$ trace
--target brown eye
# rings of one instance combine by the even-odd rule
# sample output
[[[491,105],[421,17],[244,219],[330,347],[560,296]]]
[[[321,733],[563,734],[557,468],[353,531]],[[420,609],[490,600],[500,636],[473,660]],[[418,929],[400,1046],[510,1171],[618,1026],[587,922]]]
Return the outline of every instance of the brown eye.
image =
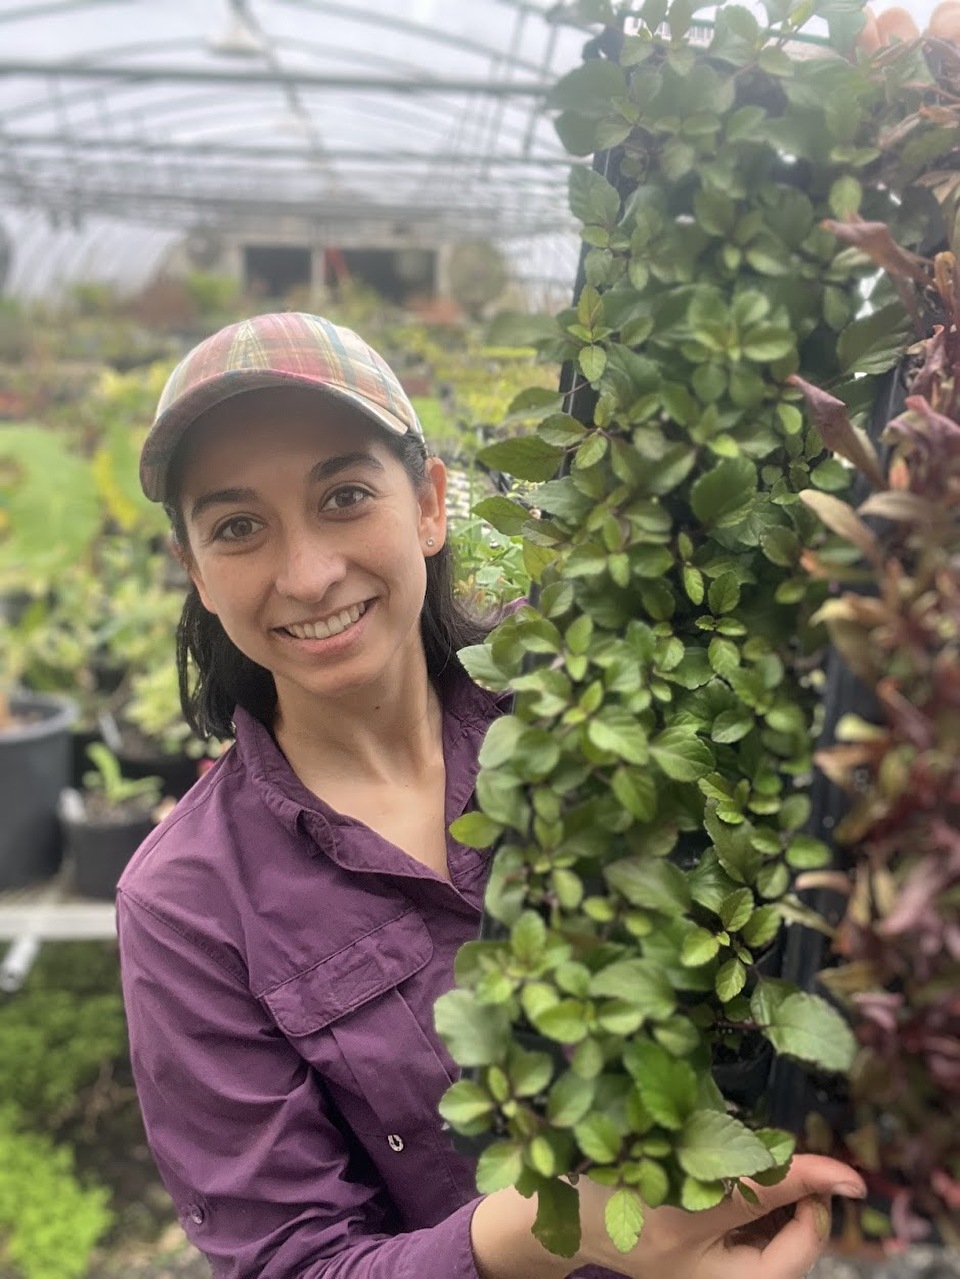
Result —
[[[359,486],[353,485],[348,485],[337,489],[331,494],[323,505],[322,510],[341,511],[356,507],[370,497],[369,491]]]
[[[236,516],[226,521],[219,527],[214,536],[214,540],[234,542],[243,540],[253,535],[257,530],[259,522],[248,516]]]

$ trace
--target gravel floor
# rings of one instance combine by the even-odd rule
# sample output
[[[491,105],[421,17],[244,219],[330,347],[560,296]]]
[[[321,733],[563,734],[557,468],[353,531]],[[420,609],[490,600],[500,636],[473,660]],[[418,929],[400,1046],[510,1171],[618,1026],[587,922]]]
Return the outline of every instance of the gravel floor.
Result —
[[[864,1262],[835,1257],[824,1258],[811,1273],[810,1279],[960,1279],[960,1253],[948,1254],[941,1250],[917,1248],[909,1253],[886,1262]],[[210,1269],[204,1258],[190,1246],[178,1228],[174,1227],[161,1242],[159,1255],[139,1263],[131,1258],[108,1268],[99,1268],[90,1272],[87,1279],[211,1279]]]
[[[892,1279],[960,1279],[960,1253],[952,1252],[948,1253],[941,1249],[923,1248],[918,1247],[903,1255],[883,1262],[852,1261],[844,1258],[832,1257],[824,1258],[813,1271],[810,1279]]]

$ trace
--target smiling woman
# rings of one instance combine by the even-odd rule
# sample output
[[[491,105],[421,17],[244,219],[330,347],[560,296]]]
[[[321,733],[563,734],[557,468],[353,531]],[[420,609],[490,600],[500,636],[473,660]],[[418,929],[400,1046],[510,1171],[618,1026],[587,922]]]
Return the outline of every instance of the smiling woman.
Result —
[[[544,1250],[531,1232],[535,1206],[512,1188],[478,1197],[475,1161],[454,1151],[437,1106],[458,1071],[434,1027],[433,1005],[454,984],[454,957],[477,934],[491,858],[452,839],[449,825],[472,805],[480,744],[504,704],[470,681],[456,654],[486,632],[454,599],[444,511],[445,467],[427,455],[416,415],[390,368],[356,335],[313,315],[263,315],[212,335],[173,372],[142,453],[141,478],[147,496],[167,506],[177,553],[191,578],[177,642],[184,714],[195,731],[236,740],[144,843],[123,875],[117,896],[121,965],[134,1072],[151,1150],[189,1236],[223,1279],[548,1279],[574,1273],[586,1279],[675,1274],[696,1279],[798,1279],[817,1258],[829,1219],[823,1197],[862,1191],[857,1174],[832,1159],[800,1156],[779,1186],[757,1187],[759,1209],[738,1198],[689,1220],[675,1209],[650,1209],[640,1242],[629,1255],[613,1254],[604,1222],[610,1190],[585,1181],[581,1192],[582,1250],[568,1262]],[[741,1227],[767,1212],[796,1205],[795,1213],[771,1218],[746,1245]]]

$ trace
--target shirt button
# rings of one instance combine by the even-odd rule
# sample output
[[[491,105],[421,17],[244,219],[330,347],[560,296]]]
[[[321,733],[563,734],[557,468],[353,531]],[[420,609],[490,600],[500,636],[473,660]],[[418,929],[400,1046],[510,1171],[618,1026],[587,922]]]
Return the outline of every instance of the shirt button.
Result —
[[[191,1219],[196,1225],[202,1225],[205,1219],[205,1214],[202,1208],[197,1205],[191,1205],[188,1209],[188,1213]]]
[[[387,1139],[391,1150],[398,1153],[404,1149],[404,1143],[401,1137],[396,1134],[390,1134]]]

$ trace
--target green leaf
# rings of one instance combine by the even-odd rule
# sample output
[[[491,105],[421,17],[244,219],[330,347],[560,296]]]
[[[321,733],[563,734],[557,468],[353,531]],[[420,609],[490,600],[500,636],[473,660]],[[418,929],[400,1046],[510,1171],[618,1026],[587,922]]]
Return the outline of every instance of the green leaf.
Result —
[[[754,720],[749,710],[742,707],[732,708],[717,715],[711,727],[711,740],[718,744],[732,744],[741,740],[751,732],[754,726]]]
[[[568,1128],[579,1122],[589,1111],[593,1103],[596,1091],[596,1079],[583,1077],[569,1070],[558,1079],[550,1091],[547,1103],[547,1119],[558,1128]]]
[[[539,1032],[549,1038],[558,1042],[573,1044],[583,1039],[587,1033],[587,1027],[583,1005],[578,1001],[566,998],[547,1008],[531,1019]]]
[[[796,339],[790,330],[772,325],[762,325],[749,329],[742,339],[742,352],[749,360],[759,363],[773,362],[791,355],[795,350]]]
[[[690,892],[684,873],[672,863],[642,855],[618,860],[603,867],[603,874],[610,886],[623,895],[632,905],[670,915],[684,914],[691,903]]]
[[[549,444],[557,447],[568,448],[576,445],[582,440],[587,429],[570,415],[561,412],[552,414],[537,425],[537,434]]]
[[[812,469],[810,473],[810,478],[816,487],[830,492],[839,493],[844,492],[849,488],[853,475],[852,470],[837,458],[828,458]]]
[[[618,1157],[622,1144],[622,1137],[616,1125],[608,1115],[597,1112],[588,1115],[572,1128],[579,1147],[588,1158],[600,1164],[612,1163]]]
[[[718,913],[725,929],[731,932],[738,931],[748,922],[754,913],[755,901],[752,891],[748,888],[744,887],[735,890],[725,897],[720,906]]]
[[[741,936],[748,946],[755,948],[761,947],[773,939],[778,933],[781,923],[781,917],[776,906],[772,905],[765,905],[756,909],[748,923],[741,928]]]
[[[591,345],[583,348],[579,353],[578,362],[583,373],[589,382],[596,383],[602,376],[607,366],[607,354],[605,349],[598,345]]]
[[[718,953],[720,945],[718,938],[708,930],[701,927],[696,927],[685,937],[680,954],[680,963],[686,967],[699,967],[713,959]]]
[[[526,728],[525,723],[515,715],[504,715],[494,721],[487,731],[479,753],[479,764],[485,768],[498,768],[516,758],[520,740]]]
[[[455,1128],[473,1124],[491,1114],[494,1109],[493,1100],[485,1090],[471,1081],[462,1080],[453,1084],[444,1094],[440,1101],[438,1108],[440,1115]]]
[[[842,331],[837,344],[837,351],[843,373],[884,373],[896,364],[909,342],[909,322],[902,304],[895,301],[862,318],[855,320]]]
[[[633,817],[642,822],[652,821],[656,814],[656,784],[650,773],[631,769],[619,768],[613,775],[611,788],[618,801]]]
[[[548,1053],[529,1051],[516,1048],[511,1058],[508,1072],[514,1094],[518,1097],[534,1096],[548,1087],[553,1075],[553,1061]]]
[[[776,1007],[769,1010],[767,1023],[762,1026],[763,1032],[780,1053],[832,1071],[847,1072],[852,1066],[856,1050],[856,1041],[848,1025],[838,1012],[818,996],[802,992],[787,995]]]
[[[496,442],[478,452],[478,460],[493,469],[504,471],[520,479],[536,482],[548,480],[555,475],[564,451],[548,444],[536,435],[516,437]]]
[[[490,1064],[504,1059],[510,1040],[510,1023],[508,1011],[503,1005],[480,1005],[472,992],[464,989],[454,989],[444,994],[436,1001],[434,1011],[435,1028],[456,1062],[463,1066],[477,1066]]]
[[[468,847],[482,849],[490,847],[501,835],[503,827],[485,814],[479,811],[470,811],[451,824],[450,831],[454,839]]]
[[[590,118],[599,119],[612,114],[611,101],[626,97],[626,81],[623,70],[614,62],[597,58],[588,60],[561,78],[550,93],[549,104],[554,109],[569,110]]]
[[[831,853],[829,847],[821,841],[807,836],[799,835],[792,838],[789,843],[785,855],[787,863],[793,868],[799,870],[818,869],[829,865],[831,861]]]
[[[643,765],[647,763],[650,753],[645,730],[637,719],[625,712],[610,711],[602,716],[591,718],[587,726],[587,737],[599,750],[608,751],[632,764]]]
[[[457,656],[471,678],[482,686],[496,690],[505,688],[509,677],[495,661],[490,644],[482,643],[468,646],[458,651]]]
[[[479,1156],[475,1175],[477,1188],[481,1194],[489,1194],[515,1185],[523,1170],[523,1147],[519,1141],[497,1141],[486,1147]]]
[[[763,531],[760,536],[760,543],[765,557],[778,566],[792,568],[798,563],[801,547],[799,538],[793,530],[780,526],[773,526]]]
[[[577,165],[571,169],[568,188],[570,208],[576,218],[585,223],[612,226],[616,223],[620,209],[620,200],[615,188],[592,168]]]
[[[769,898],[779,898],[786,892],[790,882],[790,874],[788,868],[781,862],[771,862],[761,868],[758,872],[756,878],[756,885],[762,896]]]
[[[835,218],[846,221],[859,211],[863,195],[863,190],[859,181],[851,175],[847,174],[836,179],[830,189],[828,200],[829,207]]]
[[[671,1130],[679,1130],[696,1108],[698,1093],[697,1075],[690,1063],[672,1055],[658,1043],[643,1039],[634,1039],[626,1047],[623,1054],[624,1065],[634,1079],[643,1104],[655,1122]]]
[[[532,1232],[545,1249],[560,1257],[572,1258],[581,1247],[581,1235],[578,1191],[573,1187],[560,1179],[546,1180],[537,1190],[538,1208]]]
[[[618,1251],[625,1253],[634,1248],[639,1238],[644,1223],[644,1209],[643,1202],[638,1192],[627,1187],[619,1187],[607,1201],[604,1212],[604,1219],[607,1232]]]
[[[708,591],[708,603],[711,610],[714,614],[723,614],[731,612],[737,607],[740,601],[740,587],[737,574],[733,572],[726,572],[719,575],[711,584]]]
[[[715,989],[718,997],[722,1002],[727,1003],[741,993],[746,983],[746,968],[739,958],[733,957],[721,965],[717,972],[715,980]]]
[[[729,1115],[710,1110],[702,1110],[694,1113],[685,1123],[677,1152],[677,1158],[684,1172],[700,1181],[710,1182],[740,1176],[748,1176],[775,1166],[775,1160],[763,1142],[742,1123]]]
[[[723,460],[718,466],[702,475],[692,485],[690,502],[693,512],[704,525],[724,528],[741,523],[749,514],[755,500],[757,487],[757,473],[755,465],[748,459],[740,457]]]
[[[693,782],[713,770],[714,759],[709,747],[687,728],[674,727],[666,729],[650,743],[650,752],[654,760],[664,774],[676,782]]]
[[[488,523],[499,532],[507,536],[513,536],[518,534],[526,521],[530,518],[530,512],[519,503],[500,495],[483,498],[472,507],[473,513]]]
[[[738,646],[731,641],[720,637],[715,637],[710,642],[708,649],[708,659],[715,673],[725,679],[734,671],[738,669],[740,662],[740,651]]]
[[[642,1010],[646,1017],[661,1020],[671,1016],[676,1005],[676,996],[667,976],[659,966],[641,958],[630,958],[615,962],[597,971],[591,979],[588,993],[591,998],[606,997],[619,999]]]
[[[510,941],[513,954],[524,964],[531,964],[541,957],[546,947],[547,933],[545,922],[536,911],[526,909],[512,925]]]
[[[682,571],[683,585],[688,598],[696,605],[700,605],[703,601],[705,596],[705,589],[703,575],[697,568],[685,564]]]
[[[722,1180],[706,1182],[690,1177],[685,1177],[681,1189],[681,1204],[684,1209],[693,1212],[707,1210],[716,1206],[722,1202],[725,1196],[725,1186]]]

